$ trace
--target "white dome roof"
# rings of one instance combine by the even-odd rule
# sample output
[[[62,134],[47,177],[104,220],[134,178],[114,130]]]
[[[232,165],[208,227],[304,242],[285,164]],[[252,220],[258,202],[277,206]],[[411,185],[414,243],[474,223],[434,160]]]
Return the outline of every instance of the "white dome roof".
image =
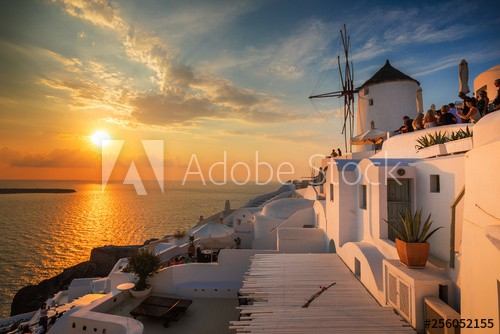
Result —
[[[296,212],[305,208],[312,207],[314,202],[310,200],[302,198],[286,198],[282,199],[279,199],[265,205],[262,211],[262,215],[269,217],[277,218],[282,219],[286,219],[293,215]]]

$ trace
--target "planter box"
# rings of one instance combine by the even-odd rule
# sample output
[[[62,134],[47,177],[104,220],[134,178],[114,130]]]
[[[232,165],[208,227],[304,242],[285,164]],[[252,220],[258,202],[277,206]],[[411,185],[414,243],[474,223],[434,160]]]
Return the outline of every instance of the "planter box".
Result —
[[[453,154],[466,152],[472,149],[473,145],[472,141],[472,137],[467,137],[469,138],[465,138],[458,140],[452,141],[445,143],[447,153],[449,154]]]
[[[437,144],[418,150],[418,154],[423,158],[433,157],[447,154],[447,150],[445,144]]]

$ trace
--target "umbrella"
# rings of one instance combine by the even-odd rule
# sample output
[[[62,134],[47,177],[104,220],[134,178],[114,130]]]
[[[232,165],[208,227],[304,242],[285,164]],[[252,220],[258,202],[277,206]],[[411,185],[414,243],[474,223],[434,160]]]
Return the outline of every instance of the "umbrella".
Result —
[[[422,88],[419,86],[418,85],[416,99],[417,113],[423,113],[423,103]]]
[[[468,84],[468,76],[469,78],[468,71],[468,64],[464,58],[460,63],[459,66],[459,81],[460,85],[459,89],[459,93],[463,93],[466,94],[470,92],[470,90]]]
[[[380,144],[383,140],[387,138],[387,132],[382,131],[375,128],[375,125],[373,120],[371,123],[371,129],[361,134],[356,136],[351,139],[351,144],[354,145],[374,145],[374,149],[376,153],[376,144]]]
[[[206,223],[193,227],[189,234],[195,236],[195,238],[210,239],[211,243],[211,250],[212,248],[213,240],[219,238],[228,236],[234,234],[234,229],[226,225],[218,223]],[[211,252],[211,261],[213,254]]]

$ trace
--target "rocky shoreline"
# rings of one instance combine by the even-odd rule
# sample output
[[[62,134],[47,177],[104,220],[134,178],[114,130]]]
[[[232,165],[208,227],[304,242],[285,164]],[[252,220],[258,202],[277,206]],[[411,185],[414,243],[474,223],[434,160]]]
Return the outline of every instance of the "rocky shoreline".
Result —
[[[68,268],[56,276],[42,281],[36,285],[29,285],[20,289],[15,295],[12,301],[11,308],[11,316],[37,310],[44,301],[58,292],[67,289],[72,280],[77,278],[104,277],[108,275],[118,260],[122,258],[126,257],[144,245],[134,245],[130,246],[106,246],[95,248],[91,251],[90,259],[89,260]],[[145,244],[149,243],[148,240]]]

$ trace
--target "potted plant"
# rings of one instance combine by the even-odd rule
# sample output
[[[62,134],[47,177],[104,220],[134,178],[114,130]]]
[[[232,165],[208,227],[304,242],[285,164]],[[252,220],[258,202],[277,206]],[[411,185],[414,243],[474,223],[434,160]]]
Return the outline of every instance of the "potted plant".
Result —
[[[386,221],[396,234],[396,248],[401,262],[410,267],[425,267],[430,251],[430,244],[427,242],[434,233],[442,227],[435,228],[431,231],[430,229],[433,222],[430,220],[431,214],[430,214],[422,225],[421,217],[422,209],[412,214],[408,208],[405,213],[399,212],[400,220],[398,223],[393,223]]]
[[[191,257],[194,257],[195,255],[195,247],[194,243],[195,237],[192,235],[189,236],[189,241],[188,252]]]
[[[131,272],[135,274],[138,278],[135,287],[131,290],[131,294],[139,298],[145,297],[151,292],[152,288],[147,282],[148,278],[152,277],[160,268],[160,259],[157,255],[146,250],[138,250],[137,252],[132,254],[128,259],[128,263],[124,270],[126,272]]]

